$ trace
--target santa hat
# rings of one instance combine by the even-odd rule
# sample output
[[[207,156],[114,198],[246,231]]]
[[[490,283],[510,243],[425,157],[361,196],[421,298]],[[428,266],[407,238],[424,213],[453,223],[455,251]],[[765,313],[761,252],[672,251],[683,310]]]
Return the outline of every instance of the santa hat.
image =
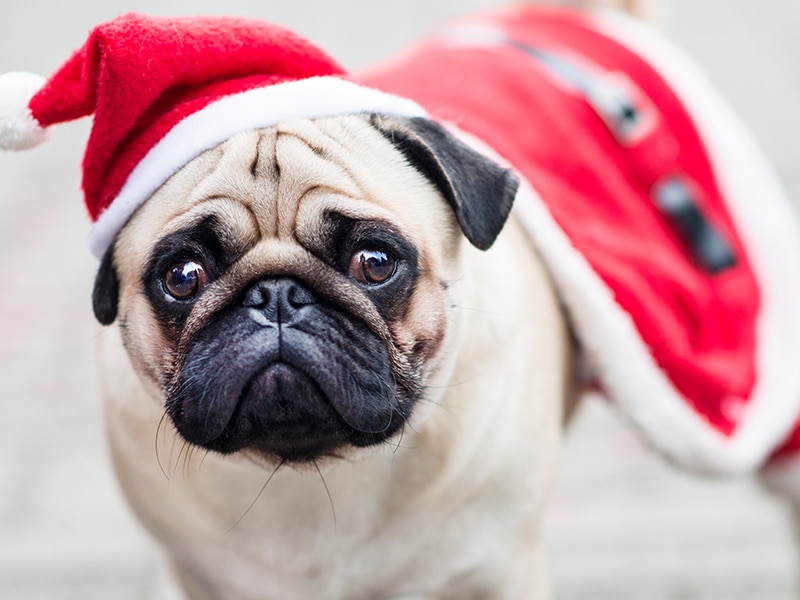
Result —
[[[423,117],[423,109],[411,101],[347,81],[343,68],[327,54],[293,32],[265,21],[217,17],[167,18],[128,14],[92,29],[86,42],[49,80],[27,73],[0,74],[0,149],[29,149],[45,139],[48,126],[94,114],[94,119],[83,162],[83,187],[86,207],[93,224],[89,240],[91,251],[100,257],[136,209],[172,175],[193,158],[239,132],[272,125],[295,117],[316,118],[368,112]]]

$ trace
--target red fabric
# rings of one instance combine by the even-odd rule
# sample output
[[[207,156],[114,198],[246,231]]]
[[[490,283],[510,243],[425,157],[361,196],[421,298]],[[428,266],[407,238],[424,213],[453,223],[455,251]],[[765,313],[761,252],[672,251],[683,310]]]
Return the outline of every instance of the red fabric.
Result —
[[[144,155],[178,121],[226,94],[274,82],[315,76],[343,74],[343,69],[324,52],[291,31],[264,21],[217,17],[192,17],[170,18],[128,14],[97,27],[90,34],[84,46],[76,52],[32,99],[29,106],[35,118],[45,126],[94,114],[94,124],[86,149],[83,167],[83,186],[87,208],[93,221],[116,195],[129,174]]]
[[[629,147],[619,143],[585,99],[554,80],[553,73],[512,44],[453,42],[444,37],[423,43],[396,60],[361,75],[360,82],[416,100],[435,117],[452,123],[488,143],[523,175],[544,200],[556,221],[613,293],[620,306],[631,315],[652,356],[703,422],[725,435],[732,435],[750,398],[756,376],[754,364],[755,328],[759,306],[757,285],[743,247],[733,227],[704,148],[693,123],[674,94],[649,65],[592,26],[591,18],[581,13],[543,7],[517,8],[466,22],[500,30],[517,42],[587,62],[608,72],[624,72],[638,85],[655,110],[651,133]],[[673,225],[650,200],[651,189],[658,179],[679,173],[696,183],[701,211],[732,243],[738,264],[713,276],[695,263]]]

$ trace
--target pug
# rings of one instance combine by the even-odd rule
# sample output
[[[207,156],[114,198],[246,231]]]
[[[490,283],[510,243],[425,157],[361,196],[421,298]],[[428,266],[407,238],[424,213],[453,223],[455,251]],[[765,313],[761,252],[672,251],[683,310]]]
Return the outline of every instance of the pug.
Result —
[[[461,143],[433,121],[372,116],[290,120],[270,128],[239,134],[188,163],[137,211],[106,254],[95,281],[94,311],[106,328],[99,352],[111,452],[120,481],[137,515],[167,549],[175,572],[190,598],[453,598],[545,598],[540,532],[543,506],[553,477],[565,403],[572,387],[571,347],[559,303],[531,243],[508,213],[517,182],[511,173]]]
[[[683,62],[626,21],[551,8],[528,8],[466,19],[379,70],[352,79],[331,58],[299,36],[264,22],[218,18],[161,19],[130,14],[95,29],[83,47],[47,83],[23,73],[0,77],[0,147],[22,149],[37,144],[49,125],[93,113],[95,118],[84,161],[84,191],[93,227],[92,248],[101,259],[93,294],[94,314],[104,327],[98,353],[109,443],[116,474],[136,515],[161,544],[183,598],[246,600],[544,600],[550,597],[541,537],[543,512],[556,468],[562,429],[586,384],[599,384],[668,458],[688,468],[715,473],[742,472],[762,464],[789,433],[800,408],[800,314],[800,237],[768,170],[722,106]]]

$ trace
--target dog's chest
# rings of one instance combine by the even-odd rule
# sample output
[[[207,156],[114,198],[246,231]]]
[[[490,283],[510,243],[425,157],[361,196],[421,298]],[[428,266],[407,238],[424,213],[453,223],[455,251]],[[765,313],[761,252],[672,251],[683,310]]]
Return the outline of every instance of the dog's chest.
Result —
[[[515,557],[515,537],[528,525],[531,516],[513,505],[511,493],[502,521],[497,519],[497,497],[484,501],[469,485],[446,496],[417,494],[389,460],[359,461],[357,465],[340,465],[322,476],[311,471],[279,470],[262,492],[258,490],[270,473],[247,463],[235,466],[209,454],[200,473],[170,482],[170,493],[152,516],[161,521],[152,528],[168,547],[180,548],[178,568],[210,597],[297,600],[317,597],[346,600],[408,596],[431,590],[463,591],[462,598],[472,598],[475,589],[499,589],[498,577]],[[459,582],[459,573],[471,573],[470,578]],[[234,507],[229,498],[239,498],[243,501]]]

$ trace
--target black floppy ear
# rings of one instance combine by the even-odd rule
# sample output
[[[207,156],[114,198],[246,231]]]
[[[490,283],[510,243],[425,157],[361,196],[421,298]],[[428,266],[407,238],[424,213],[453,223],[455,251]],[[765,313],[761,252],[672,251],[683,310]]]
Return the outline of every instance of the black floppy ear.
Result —
[[[119,280],[113,262],[113,247],[107,250],[102,259],[96,277],[92,297],[93,310],[96,318],[102,325],[110,325],[116,320],[118,308],[119,290]]]
[[[513,173],[473,150],[457,139],[438,123],[424,118],[408,118],[373,115],[370,122],[405,155],[410,164],[416,168],[433,182],[452,206],[463,233],[471,243],[479,249],[486,250],[493,244],[508,218],[519,183]]]

